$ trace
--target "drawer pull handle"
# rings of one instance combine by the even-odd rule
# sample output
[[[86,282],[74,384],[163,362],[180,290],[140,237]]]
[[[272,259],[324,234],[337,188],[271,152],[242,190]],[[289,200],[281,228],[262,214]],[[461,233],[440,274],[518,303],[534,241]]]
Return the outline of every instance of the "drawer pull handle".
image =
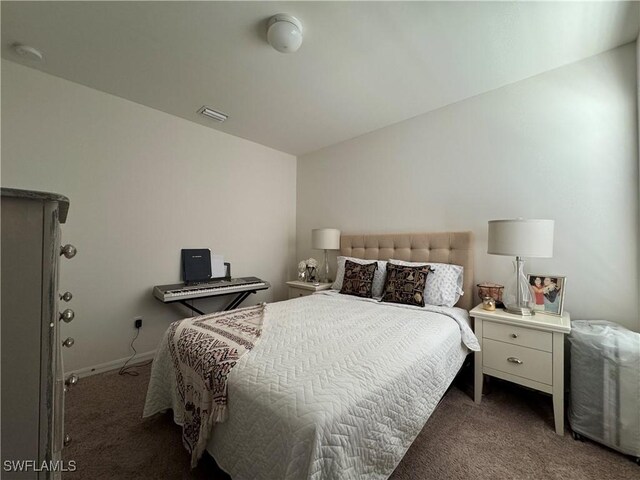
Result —
[[[74,311],[70,309],[65,309],[64,311],[59,314],[59,319],[67,323],[71,322],[74,319],[75,315]]]
[[[71,259],[72,258],[76,255],[77,251],[76,247],[70,244],[65,244],[67,245],[62,246],[60,250],[60,255],[64,255],[67,259]]]
[[[523,364],[523,361],[515,357],[509,357],[508,356],[507,361],[512,363],[519,364],[517,365]]]
[[[68,387],[72,387],[78,384],[79,378],[77,375],[73,374],[72,375],[68,377],[65,381],[65,385]]]
[[[511,336],[511,337],[515,339],[516,338],[518,338],[518,335],[516,333],[512,333]]]
[[[69,302],[73,297],[73,296],[70,291],[69,293],[68,291],[63,294],[61,294],[59,295],[60,299],[66,302]]]

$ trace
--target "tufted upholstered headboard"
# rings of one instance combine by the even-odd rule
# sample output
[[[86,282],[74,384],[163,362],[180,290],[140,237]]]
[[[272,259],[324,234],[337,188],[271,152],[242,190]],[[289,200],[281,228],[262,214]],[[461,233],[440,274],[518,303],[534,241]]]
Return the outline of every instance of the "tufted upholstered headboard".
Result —
[[[464,266],[463,295],[455,306],[469,310],[474,307],[473,274],[473,232],[442,232],[440,233],[379,234],[349,235],[342,235],[340,253],[344,256],[375,260],[385,260],[394,259],[406,261],[444,263]]]

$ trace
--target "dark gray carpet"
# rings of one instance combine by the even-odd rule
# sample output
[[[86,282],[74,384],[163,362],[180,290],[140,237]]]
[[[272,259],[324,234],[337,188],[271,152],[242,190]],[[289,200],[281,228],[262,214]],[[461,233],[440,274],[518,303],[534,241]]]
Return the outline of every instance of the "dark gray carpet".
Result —
[[[485,396],[481,405],[475,405],[469,396],[456,386],[450,389],[391,477],[395,480],[422,479],[594,479],[602,480],[640,479],[640,467],[624,456],[593,443],[574,441],[568,432],[561,438],[554,433],[551,398],[513,386],[505,382],[494,381],[490,392]],[[64,475],[69,479],[227,479],[210,457],[205,457],[194,471],[189,469],[189,457],[181,444],[180,430],[167,414],[144,420],[140,419],[151,367],[142,367],[138,377],[120,376],[115,371],[82,379],[67,395],[66,428],[74,440],[65,451],[65,460],[77,460],[78,471]]]

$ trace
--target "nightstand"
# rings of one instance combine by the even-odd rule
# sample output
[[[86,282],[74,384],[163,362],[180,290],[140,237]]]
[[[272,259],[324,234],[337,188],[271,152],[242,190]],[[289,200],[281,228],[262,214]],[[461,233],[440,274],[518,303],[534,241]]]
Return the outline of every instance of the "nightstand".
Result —
[[[289,281],[285,283],[289,286],[289,299],[301,297],[313,294],[314,292],[331,289],[332,283],[321,283],[315,286],[313,283],[298,281]]]
[[[508,313],[501,309],[486,311],[479,305],[469,312],[475,320],[474,330],[482,349],[474,354],[475,371],[474,394],[476,404],[481,402],[484,375],[490,375],[550,394],[553,398],[555,430],[558,435],[564,435],[564,336],[570,332],[570,316],[567,311],[560,317],[537,312],[532,316],[525,317]]]

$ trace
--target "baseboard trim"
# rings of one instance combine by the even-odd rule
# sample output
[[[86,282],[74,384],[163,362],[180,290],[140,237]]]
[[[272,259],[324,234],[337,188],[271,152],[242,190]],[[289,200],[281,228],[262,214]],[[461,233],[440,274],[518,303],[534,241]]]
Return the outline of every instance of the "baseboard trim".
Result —
[[[75,374],[81,378],[118,369],[121,368],[130,357],[125,357],[123,358],[100,364],[83,368],[70,372]],[[132,365],[153,359],[156,351],[152,349],[152,351],[141,353],[135,356],[129,364]]]

